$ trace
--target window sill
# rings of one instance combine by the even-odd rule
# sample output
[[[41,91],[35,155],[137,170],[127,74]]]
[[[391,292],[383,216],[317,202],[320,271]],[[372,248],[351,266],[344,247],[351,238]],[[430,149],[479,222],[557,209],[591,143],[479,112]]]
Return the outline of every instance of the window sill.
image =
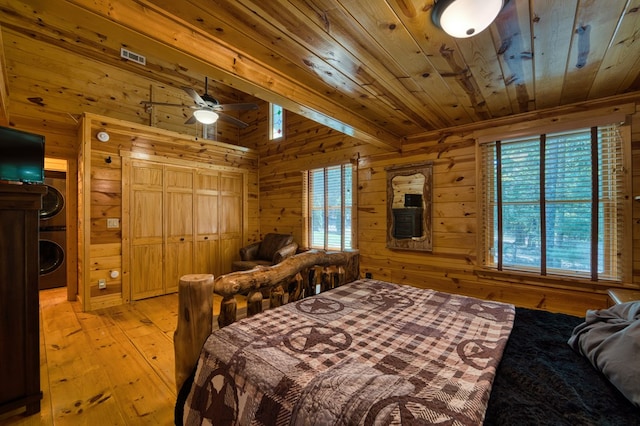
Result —
[[[494,269],[477,267],[474,270],[475,275],[481,278],[513,283],[553,288],[557,289],[578,290],[606,294],[607,290],[611,288],[623,288],[636,289],[640,288],[638,285],[611,280],[591,281],[591,280],[579,277],[574,278],[555,275],[542,276],[537,274],[518,271],[505,270],[499,271]]]

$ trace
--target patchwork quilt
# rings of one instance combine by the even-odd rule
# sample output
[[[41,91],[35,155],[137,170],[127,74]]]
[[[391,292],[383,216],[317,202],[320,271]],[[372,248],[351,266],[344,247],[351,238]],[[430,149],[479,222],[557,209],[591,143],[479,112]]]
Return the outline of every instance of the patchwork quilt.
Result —
[[[512,327],[515,311],[511,305],[373,280],[360,280],[330,291],[267,311],[214,332],[204,344],[193,384],[184,406],[183,424],[248,425],[345,425],[420,424],[477,425],[483,422],[494,376]]]

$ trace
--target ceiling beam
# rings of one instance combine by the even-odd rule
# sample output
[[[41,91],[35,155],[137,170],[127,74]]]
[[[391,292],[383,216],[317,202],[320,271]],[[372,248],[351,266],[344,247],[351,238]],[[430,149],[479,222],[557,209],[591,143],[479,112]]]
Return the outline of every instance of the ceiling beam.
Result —
[[[342,107],[311,88],[300,84],[278,70],[267,66],[252,58],[249,53],[240,51],[222,42],[213,35],[181,21],[157,8],[145,0],[116,0],[106,3],[89,0],[67,0],[67,3],[72,4],[103,18],[112,23],[108,34],[101,34],[106,37],[117,37],[125,28],[148,39],[145,48],[160,56],[163,50],[169,49],[183,53],[185,62],[198,61],[207,68],[206,73],[218,81],[263,100],[281,105],[286,109],[348,135],[381,148],[396,151],[400,151],[402,138]]]

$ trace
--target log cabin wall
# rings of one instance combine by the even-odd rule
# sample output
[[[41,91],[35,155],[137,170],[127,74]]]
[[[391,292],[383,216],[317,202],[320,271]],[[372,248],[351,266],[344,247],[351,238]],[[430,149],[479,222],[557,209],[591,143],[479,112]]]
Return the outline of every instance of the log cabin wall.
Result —
[[[254,143],[260,150],[260,233],[275,231],[292,233],[297,241],[302,241],[302,170],[342,163],[358,157],[358,238],[360,254],[361,275],[371,273],[373,277],[394,282],[513,303],[524,306],[584,315],[585,309],[607,307],[606,293],[603,286],[588,286],[582,289],[556,283],[551,286],[543,281],[534,281],[524,284],[516,276],[497,279],[480,278],[475,272],[477,219],[476,202],[476,167],[475,142],[469,130],[449,129],[445,132],[418,137],[403,143],[403,154],[373,152],[351,138],[338,134],[287,111],[286,136],[282,142]],[[433,253],[426,253],[386,249],[386,167],[418,163],[433,160]],[[625,283],[631,287],[640,287],[640,202],[633,202],[633,283]],[[633,195],[640,194],[640,114],[632,115]],[[555,112],[549,111],[509,119],[514,123],[544,116],[551,117]],[[589,104],[582,104],[572,108],[561,109],[558,113],[589,110]],[[251,134],[247,134],[244,142],[251,143]],[[487,122],[483,127],[490,128],[496,122]],[[254,134],[267,135],[266,130]],[[260,126],[267,126],[262,119]]]
[[[403,144],[403,154],[399,156],[390,154],[362,159],[359,165],[359,236],[362,275],[368,272],[375,278],[453,293],[459,293],[480,298],[509,302],[522,306],[583,315],[586,309],[607,307],[606,285],[577,285],[556,280],[531,279],[524,283],[522,278],[513,274],[497,276],[493,280],[477,275],[477,263],[476,150],[473,134],[468,131],[458,131],[454,128],[445,133],[410,140]],[[386,225],[386,166],[419,163],[433,161],[433,252],[429,254],[407,251],[390,250],[385,247]],[[638,208],[634,205],[634,235],[637,235]],[[634,284],[638,285],[637,256],[634,256]],[[640,124],[640,117],[635,113],[634,122]],[[637,146],[633,154],[637,164],[638,153]],[[637,130],[632,140],[639,141]],[[640,243],[636,238],[634,246]]]
[[[206,67],[192,63],[189,70],[204,77],[195,79],[183,70],[173,72],[171,77],[159,82],[135,64],[124,62],[119,58],[112,62],[95,61],[95,57],[67,49],[64,37],[51,44],[44,44],[41,38],[29,32],[29,24],[22,22],[10,28],[3,26],[0,55],[8,70],[2,77],[11,82],[11,120],[6,116],[0,117],[2,124],[46,136],[45,157],[65,160],[67,164],[67,291],[69,300],[74,300],[80,294],[87,307],[91,305],[91,292],[78,285],[78,271],[85,270],[83,251],[86,246],[77,243],[92,238],[100,243],[96,246],[89,244],[103,262],[95,267],[94,276],[102,276],[118,263],[120,248],[115,232],[98,229],[107,221],[86,219],[87,231],[78,226],[86,221],[76,213],[84,207],[76,194],[85,190],[96,197],[85,209],[94,218],[104,218],[121,208],[121,190],[111,191],[118,183],[121,164],[119,156],[112,156],[112,163],[106,164],[100,156],[93,158],[99,166],[92,172],[99,171],[96,188],[84,188],[83,158],[79,159],[82,133],[79,129],[80,111],[101,115],[108,114],[111,119],[122,120],[140,125],[147,125],[181,133],[186,140],[193,140],[202,134],[202,125],[185,125],[185,120],[191,115],[192,109],[161,106],[145,109],[139,102],[145,100],[191,105],[194,101],[179,87],[190,86],[202,93]],[[249,220],[247,238],[255,239],[258,233],[257,174],[249,174]],[[238,145],[239,128],[220,121],[214,128],[213,138],[219,142]],[[237,101],[236,90],[215,82],[209,82],[209,90],[223,103]],[[105,290],[96,294],[94,301],[102,300],[99,306],[107,300],[105,294],[117,289],[119,285],[110,279]],[[51,8],[65,15],[67,5],[59,4]],[[168,156],[180,156],[175,146]],[[101,50],[99,57],[104,60],[110,56]],[[173,67],[166,63],[153,69]],[[119,297],[111,294],[111,304]],[[96,25],[96,37],[102,38]],[[85,22],[84,18],[78,17],[78,22]],[[101,96],[94,95],[96,87]],[[64,19],[73,19],[68,14]]]
[[[302,181],[302,172],[307,169],[325,167],[345,163],[357,158],[383,152],[384,151],[296,114],[285,110],[285,135],[282,139],[270,141],[268,137],[269,133],[269,104],[263,106],[257,111],[249,111],[240,116],[243,120],[253,124],[240,133],[240,143],[244,146],[258,150],[259,158],[259,204],[260,236],[254,241],[259,241],[264,234],[271,232],[288,233],[294,235],[294,240],[299,244],[303,242]]]
[[[183,124],[193,111],[187,107],[194,102],[179,86],[193,87],[202,93],[202,81],[192,79],[177,72],[164,84],[160,84],[132,63],[123,63],[120,57],[113,63],[97,62],[90,56],[67,50],[63,38],[52,45],[43,43],[34,34],[26,35],[29,30],[18,25],[13,29],[2,27],[5,57],[9,58],[10,75],[14,98],[22,101],[12,103],[12,124],[18,128],[34,128],[55,134],[77,128],[78,116],[77,100],[81,99],[82,111],[105,116],[107,110],[110,117],[200,137],[202,133],[202,126]],[[237,144],[239,131],[235,126],[220,122],[215,127],[215,141]],[[235,91],[221,84],[210,82],[209,89],[223,103],[236,101]],[[65,154],[65,158],[75,157],[77,152],[72,150],[77,144],[60,143],[55,139],[52,154]],[[152,108],[146,108],[139,104],[140,100],[185,104],[185,109],[159,105]],[[59,4],[51,8],[63,14],[67,5]],[[94,28],[96,37],[101,38],[98,28]],[[102,51],[99,55],[105,59],[109,56]],[[95,88],[100,91],[100,97],[95,95]],[[21,99],[29,99],[26,106]],[[167,63],[160,67],[172,68]],[[80,21],[88,18],[77,16]],[[84,86],[83,90],[77,90],[78,86]],[[201,70],[194,65],[194,70]]]
[[[251,149],[192,137],[160,129],[85,113],[80,132],[82,141],[79,158],[79,200],[78,217],[80,232],[79,298],[85,311],[129,302],[130,295],[128,261],[129,234],[128,230],[131,208],[122,202],[127,198],[122,194],[130,190],[129,168],[124,165],[133,158],[184,168],[211,167],[232,173],[243,172],[249,193],[244,202],[247,211],[257,211],[257,156]],[[243,239],[257,235],[259,227],[256,216],[248,214],[244,225]],[[109,140],[103,143],[96,138],[99,131],[109,133]],[[107,227],[107,219],[117,219],[120,225],[114,228]],[[98,282],[101,278],[106,281],[106,289],[98,289]],[[229,251],[236,254],[239,242]],[[111,271],[118,271],[118,277],[111,277]],[[233,221],[243,221],[238,217],[234,217]],[[230,264],[222,269],[230,270]]]

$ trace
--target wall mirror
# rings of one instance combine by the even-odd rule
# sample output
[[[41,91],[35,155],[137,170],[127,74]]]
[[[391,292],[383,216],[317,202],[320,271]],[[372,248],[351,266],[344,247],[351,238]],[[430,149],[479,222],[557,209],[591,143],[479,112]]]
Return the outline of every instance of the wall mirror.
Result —
[[[387,174],[387,248],[396,249],[426,251],[432,252],[432,162],[390,167],[385,168]]]

